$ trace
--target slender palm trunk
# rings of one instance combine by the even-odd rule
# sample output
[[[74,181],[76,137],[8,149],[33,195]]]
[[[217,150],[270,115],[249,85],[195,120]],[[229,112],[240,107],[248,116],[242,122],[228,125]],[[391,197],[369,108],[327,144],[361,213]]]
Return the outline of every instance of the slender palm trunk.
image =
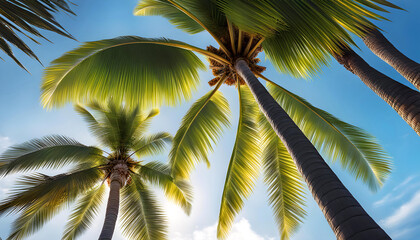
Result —
[[[384,100],[408,123],[419,136],[420,134],[420,93],[392,79],[378,71],[365,62],[360,56],[350,49],[345,49],[341,55],[336,55],[334,56],[340,64],[341,64],[347,69],[356,75],[370,88],[379,96]]]
[[[247,63],[243,60],[238,60],[235,65],[235,69],[245,81],[251,90],[262,111],[279,137],[286,147],[291,155],[296,165],[306,182],[312,194],[325,216],[336,236],[340,240],[360,240],[364,239],[377,240],[391,239],[366,212],[346,188],[326,163],[316,149],[282,108],[273,98],[250,70]]]
[[[380,31],[376,29],[372,29],[362,38],[366,46],[375,54],[384,61],[390,65],[395,69],[405,78],[413,84],[416,88],[420,90],[420,64],[412,60],[403,54],[390,43]]]
[[[103,227],[100,235],[99,240],[111,240],[113,235],[119,210],[120,194],[120,190],[122,185],[119,174],[112,174],[111,179],[109,196],[107,206],[105,218]]]

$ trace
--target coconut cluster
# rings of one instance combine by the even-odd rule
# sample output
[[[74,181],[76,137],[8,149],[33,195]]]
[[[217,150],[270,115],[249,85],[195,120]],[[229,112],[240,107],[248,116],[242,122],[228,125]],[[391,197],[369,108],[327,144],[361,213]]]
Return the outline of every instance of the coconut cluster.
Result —
[[[207,51],[211,52],[228,60],[232,63],[230,64],[225,64],[210,58],[208,59],[210,64],[210,68],[215,78],[214,78],[208,82],[210,86],[213,86],[219,82],[223,77],[228,76],[224,83],[231,86],[236,86],[237,81],[242,85],[246,84],[242,77],[237,73],[233,67],[237,59],[242,59],[246,61],[251,70],[255,73],[261,73],[267,68],[259,65],[260,59],[255,57],[262,51],[262,46],[258,46],[252,54],[248,54],[250,50],[254,49],[254,48],[261,38],[252,37],[247,34],[243,34],[241,39],[242,41],[241,47],[238,52],[237,45],[234,44],[235,51],[233,51],[229,36],[221,37],[222,42],[230,52],[231,56],[227,56],[227,54],[222,50],[210,45],[207,47]],[[235,40],[236,44],[238,42],[237,37]],[[252,41],[250,45],[248,41]]]

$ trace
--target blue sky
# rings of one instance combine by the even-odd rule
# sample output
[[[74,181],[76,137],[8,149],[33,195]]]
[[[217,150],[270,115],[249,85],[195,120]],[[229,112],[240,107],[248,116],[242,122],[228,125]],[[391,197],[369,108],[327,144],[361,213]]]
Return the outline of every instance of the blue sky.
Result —
[[[394,168],[391,176],[382,189],[372,194],[369,189],[333,164],[333,169],[348,188],[368,212],[394,239],[403,240],[413,239],[420,234],[420,143],[419,138],[412,130],[396,113],[357,78],[334,61],[324,68],[322,73],[308,81],[293,78],[275,71],[268,61],[263,61],[262,65],[268,67],[265,75],[295,93],[309,100],[312,104],[329,112],[345,121],[363,128],[375,136],[394,160]],[[17,55],[32,74],[26,73],[9,59],[0,63],[0,113],[0,153],[9,146],[33,138],[55,133],[70,136],[86,144],[96,144],[95,140],[88,134],[87,127],[71,106],[46,112],[40,105],[39,98],[43,67],[35,61],[18,52]],[[216,45],[207,33],[188,35],[170,25],[165,19],[158,17],[138,17],[131,15],[137,0],[120,1],[112,0],[92,0],[88,1],[75,1],[79,6],[72,7],[78,16],[58,15],[59,20],[66,29],[77,38],[79,43],[50,33],[45,33],[54,44],[43,41],[41,46],[30,44],[45,65],[65,52],[77,47],[82,42],[127,35],[136,35],[144,37],[166,37],[184,41],[203,48],[210,44]],[[171,240],[204,240],[215,239],[215,229],[227,166],[233,145],[237,120],[237,99],[233,87],[223,86],[221,90],[228,99],[232,110],[232,125],[225,133],[210,157],[212,165],[210,169],[201,164],[191,177],[195,192],[195,199],[191,216],[186,216],[172,204],[160,197],[169,215]],[[237,218],[229,240],[248,239],[257,240],[280,239],[267,200],[265,187],[260,179],[253,194],[246,202],[244,209]],[[416,12],[420,7],[420,2],[415,0],[400,0],[395,2],[408,11],[393,11],[386,16],[392,21],[377,23],[385,32],[386,37],[410,58],[419,61],[420,21]],[[304,223],[292,239],[301,240],[334,239],[332,232],[318,207],[311,196],[307,196],[307,209],[308,215]],[[175,108],[162,108],[161,113],[153,124],[151,131],[169,131],[174,135],[182,118],[192,101]],[[60,239],[69,211],[65,210],[29,239]],[[408,85],[410,84],[394,70],[369,51],[360,40],[357,40],[360,55],[372,66],[396,80]],[[192,99],[197,99],[211,89],[206,82],[212,78],[209,72],[201,72],[202,85]],[[0,199],[4,199],[14,182],[15,176],[0,179]],[[93,239],[98,236],[103,221],[100,215],[94,225],[82,238]],[[1,217],[0,237],[6,238],[14,216]],[[114,239],[124,239],[117,230]],[[166,157],[162,155],[158,159],[166,162]]]

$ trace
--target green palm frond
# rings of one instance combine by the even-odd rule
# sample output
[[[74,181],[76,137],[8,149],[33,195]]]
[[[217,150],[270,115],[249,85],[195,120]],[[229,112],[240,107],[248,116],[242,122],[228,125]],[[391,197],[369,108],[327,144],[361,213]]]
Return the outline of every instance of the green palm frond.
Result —
[[[106,102],[111,98],[117,103],[124,103],[130,106],[140,105],[141,108],[163,104],[172,105],[179,103],[183,99],[189,99],[193,90],[197,88],[199,81],[198,70],[204,70],[205,66],[197,56],[190,51],[181,48],[191,49],[190,45],[181,42],[168,39],[154,39],[129,36],[89,42],[53,61],[51,65],[46,69],[43,80],[41,101],[45,107],[61,106],[70,101],[77,102],[87,102],[94,100]]]
[[[138,157],[144,156],[148,156],[161,153],[161,152],[165,150],[166,146],[171,143],[172,139],[172,137],[169,133],[163,132],[159,132],[161,133],[158,133],[143,137],[134,143],[132,148],[135,152]]]
[[[71,215],[69,220],[66,226],[66,229],[62,238],[64,240],[71,240],[75,239],[83,233],[91,225],[99,210],[105,190],[106,185],[102,184],[85,193],[83,197],[79,199],[77,204]]]
[[[273,34],[277,31],[279,31],[285,28],[286,24],[283,19],[283,16],[279,15],[278,4],[273,4],[273,2],[268,0],[251,1],[237,0],[216,0],[217,4],[225,14],[227,18],[236,26],[243,31],[250,33],[257,34],[265,37]],[[240,11],[238,11],[238,6],[240,6]]]
[[[224,15],[213,1],[203,0],[144,0],[139,3],[134,11],[135,15],[149,16],[158,15],[166,18],[174,25],[178,28],[190,34],[195,34],[205,30],[205,28],[210,32],[216,34],[220,33],[226,24],[226,20]],[[183,8],[183,10],[197,19],[197,21],[174,5],[174,3]]]
[[[252,191],[259,173],[260,161],[259,163],[260,153],[260,138],[256,118],[258,115],[258,106],[255,102],[251,93],[247,86],[242,86],[238,85],[240,108],[238,128],[235,143],[226,176],[226,180],[222,197],[217,232],[218,238],[226,238],[236,216],[243,206],[244,200],[250,195]]]
[[[134,11],[134,14],[140,16],[155,16],[155,15],[164,17],[168,19],[170,23],[187,32],[191,34],[198,33],[204,31],[204,28],[199,24],[177,8],[167,0],[144,0],[139,2]]]
[[[61,11],[73,14],[65,0],[7,0],[1,2],[0,9],[0,32],[1,36],[0,41],[0,49],[16,62],[20,67],[25,68],[15,56],[9,44],[12,44],[27,55],[39,61],[35,53],[30,48],[21,38],[22,35],[26,36],[35,43],[40,44],[40,43],[32,37],[47,38],[38,31],[41,29],[53,32],[69,38],[73,38],[70,34],[69,35],[56,20],[53,15]]]
[[[222,133],[224,127],[229,126],[229,121],[230,111],[228,103],[221,93],[214,89],[196,101],[191,107],[183,118],[181,125],[174,137],[172,147],[170,154],[170,161],[173,175],[177,178],[188,178],[190,172],[199,161],[204,161],[209,165],[207,154],[213,150],[212,144],[216,143]]]
[[[263,114],[260,114],[258,119],[262,141],[263,150],[262,155],[262,163],[264,170],[264,181],[268,188],[269,202],[273,210],[274,214],[282,240],[287,240],[296,231],[306,214],[303,208],[305,204],[304,197],[304,183],[291,157],[286,148],[280,140]]]
[[[0,168],[0,176],[18,172],[23,172],[40,168],[58,168],[74,163],[92,162],[102,158],[102,152],[99,148],[84,145],[70,138],[58,135],[51,135],[38,139],[34,139],[12,147],[5,151],[0,157],[0,162],[4,164]]]
[[[368,185],[371,190],[375,191],[381,186],[391,171],[391,162],[390,158],[385,152],[374,137],[357,127],[344,122],[335,117],[327,112],[313,106],[302,98],[275,84],[268,83],[268,88],[271,94],[299,127],[317,149],[333,161],[339,160],[343,168],[349,171],[356,179],[360,179]]]
[[[24,177],[18,181],[17,185],[11,192],[8,198],[0,203],[0,213],[20,211],[24,210],[33,206],[56,205],[61,205],[73,201],[78,195],[92,188],[94,184],[101,181],[103,178],[103,172],[99,169],[95,167],[74,172],[50,176],[39,173]]]
[[[122,227],[122,231],[125,237],[135,240],[139,239],[144,240],[167,239],[166,219],[165,219],[162,208],[157,203],[153,195],[142,181],[136,175],[132,175],[132,183],[126,186],[122,189],[121,210],[121,214],[119,220]]]
[[[149,162],[139,168],[138,172],[139,176],[152,183],[160,186],[164,190],[166,197],[174,201],[182,207],[187,214],[189,214],[191,210],[192,196],[192,189],[190,185],[186,181],[182,180],[176,180],[172,178],[171,173],[170,167],[168,165],[157,162]]]
[[[63,206],[56,204],[47,204],[42,205],[36,204],[27,208],[25,208],[18,218],[14,221],[10,236],[6,240],[20,240],[25,238],[36,232],[38,230],[61,210]]]

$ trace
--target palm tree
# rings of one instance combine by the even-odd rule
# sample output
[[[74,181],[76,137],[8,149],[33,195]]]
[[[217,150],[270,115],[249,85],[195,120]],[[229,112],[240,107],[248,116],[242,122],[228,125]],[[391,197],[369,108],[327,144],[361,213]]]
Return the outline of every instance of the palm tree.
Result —
[[[277,85],[271,85],[283,94],[279,99],[274,99],[258,80],[256,76],[274,83],[260,74],[265,68],[258,65],[257,54],[263,49],[274,65],[293,74],[305,75],[319,69],[332,50],[338,50],[337,42],[346,41],[352,43],[349,34],[337,24],[335,19],[321,13],[307,1],[282,1],[281,9],[268,0],[255,2],[236,0],[228,1],[172,0],[148,0],[140,2],[136,10],[137,15],[162,15],[183,30],[191,34],[207,31],[219,45],[219,49],[211,46],[203,49],[178,41],[167,39],[156,39],[128,36],[87,43],[55,60],[46,70],[43,83],[41,100],[45,107],[61,106],[70,101],[85,101],[92,98],[104,101],[111,97],[130,105],[138,102],[157,104],[177,104],[183,98],[189,99],[192,90],[198,85],[198,70],[205,66],[191,51],[195,51],[209,58],[211,68],[215,78],[208,83],[215,88],[194,103],[188,112],[175,136],[170,156],[173,176],[177,179],[187,178],[198,161],[208,162],[207,154],[228,123],[227,102],[218,90],[224,84],[237,86],[240,105],[240,114],[237,137],[227,175],[219,223],[219,237],[225,237],[234,217],[242,207],[243,200],[250,194],[257,172],[259,150],[256,112],[249,109],[258,105],[289,154],[323,212],[338,239],[389,239],[388,235],[375,223],[343,185],[325,162],[314,146],[335,160],[340,159],[344,167],[373,186],[379,186],[389,171],[389,162],[372,138],[355,128],[308,104],[300,98]],[[290,218],[301,219],[299,214],[294,215],[293,206],[283,205],[281,201],[272,200],[281,230],[290,233],[298,221],[290,221]],[[285,190],[276,188],[273,193],[285,198],[290,197]],[[282,172],[273,170],[270,183],[279,183],[275,175]],[[288,211],[289,217],[281,218],[282,210]],[[355,16],[354,20],[365,19],[363,14]],[[241,6],[241,14],[237,13],[237,6]],[[288,18],[276,17],[282,13]],[[307,21],[318,17],[320,21]],[[287,28],[286,24],[291,24],[294,28]],[[256,101],[249,99],[252,94]]]
[[[37,28],[50,31],[72,39],[75,39],[70,35],[64,29],[55,19],[53,14],[63,10],[65,13],[74,14],[69,7],[66,0],[6,0],[1,2],[0,7],[0,49],[16,62],[20,67],[25,68],[15,56],[9,44],[13,45],[22,51],[27,55],[39,61],[40,61],[36,55],[19,36],[21,34],[25,36],[39,45],[40,43],[32,37],[38,37],[47,40],[38,30]]]
[[[0,175],[5,176],[13,173],[30,171],[42,168],[59,169],[65,166],[72,166],[67,172],[53,176],[37,173],[22,178],[9,197],[0,203],[0,213],[12,212],[20,214],[13,226],[11,234],[8,239],[21,239],[32,234],[68,204],[76,201],[77,203],[69,219],[62,239],[74,239],[80,236],[94,221],[104,199],[107,181],[109,188],[109,194],[104,223],[99,239],[111,239],[113,234],[118,214],[124,235],[129,239],[167,239],[164,212],[157,202],[149,187],[149,183],[155,184],[163,189],[167,197],[176,201],[188,213],[190,209],[191,190],[185,181],[175,181],[170,175],[170,169],[167,165],[152,161],[145,164],[140,158],[160,153],[172,138],[168,133],[162,132],[150,135],[145,134],[150,122],[159,111],[153,110],[147,114],[142,112],[137,107],[133,110],[113,104],[102,106],[98,104],[90,104],[91,112],[78,105],[76,109],[88,123],[90,130],[105,148],[101,149],[97,147],[84,145],[68,137],[54,135],[32,140],[10,148],[0,156]],[[121,212],[119,212],[121,201]]]

